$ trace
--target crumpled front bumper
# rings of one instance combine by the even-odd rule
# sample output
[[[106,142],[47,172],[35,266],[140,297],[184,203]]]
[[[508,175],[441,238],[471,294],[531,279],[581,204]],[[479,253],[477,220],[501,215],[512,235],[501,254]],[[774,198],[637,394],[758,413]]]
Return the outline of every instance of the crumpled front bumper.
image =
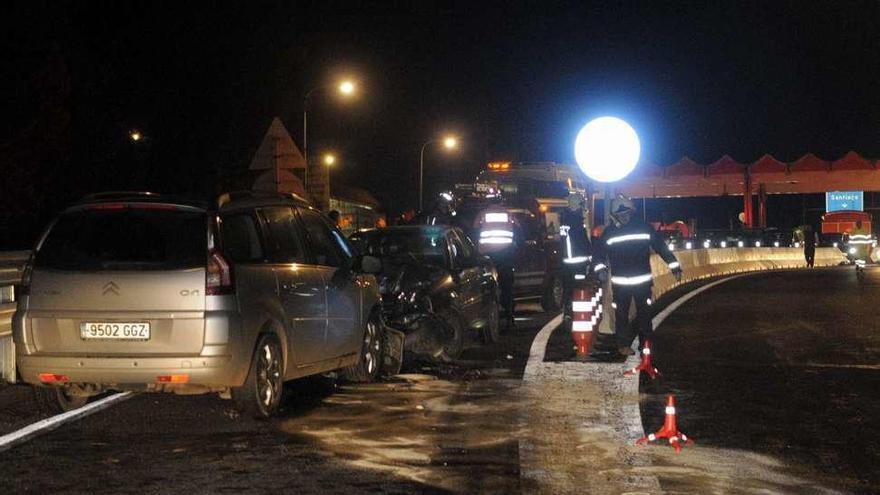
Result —
[[[448,324],[439,316],[432,314],[413,313],[405,315],[400,315],[393,319],[389,318],[389,326],[404,333],[404,352],[432,358],[439,356],[450,337]]]

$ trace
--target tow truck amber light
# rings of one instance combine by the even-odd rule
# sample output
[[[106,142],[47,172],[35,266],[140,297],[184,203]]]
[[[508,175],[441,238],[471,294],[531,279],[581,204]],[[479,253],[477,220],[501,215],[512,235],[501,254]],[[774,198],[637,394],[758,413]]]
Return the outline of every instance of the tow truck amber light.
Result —
[[[487,167],[491,170],[508,170],[510,167],[510,162],[490,162]]]
[[[39,379],[42,383],[65,383],[69,381],[69,378],[65,375],[49,373],[42,373],[38,375]]]
[[[162,375],[157,377],[156,381],[159,383],[164,383],[181,384],[188,383],[190,377],[186,374],[179,375]]]

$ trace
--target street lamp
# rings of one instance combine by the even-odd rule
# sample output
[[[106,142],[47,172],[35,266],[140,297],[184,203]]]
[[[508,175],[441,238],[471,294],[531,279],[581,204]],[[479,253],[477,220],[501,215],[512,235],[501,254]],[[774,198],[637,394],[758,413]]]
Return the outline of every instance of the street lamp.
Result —
[[[325,153],[323,157],[323,162],[327,169],[327,188],[329,194],[330,188],[330,172],[331,168],[336,162],[336,156],[332,153]]]
[[[436,138],[427,141],[422,145],[420,153],[419,189],[419,211],[422,211],[423,207],[423,182],[424,156],[426,147],[431,144],[437,142]],[[444,148],[449,151],[454,150],[458,147],[458,139],[452,135],[447,135],[442,139]]]
[[[143,137],[141,133],[140,132],[136,130],[132,130],[129,135],[130,139],[135,142],[136,142],[140,141]]]
[[[327,86],[319,86],[308,91],[305,95],[303,101],[303,137],[302,141],[303,149],[303,156],[306,163],[305,181],[307,186],[308,176],[308,143],[307,139],[308,129],[308,118],[309,102],[312,95],[316,92],[326,90]],[[357,89],[356,83],[348,78],[339,82],[337,89],[340,95],[347,98],[351,97],[356,93]]]

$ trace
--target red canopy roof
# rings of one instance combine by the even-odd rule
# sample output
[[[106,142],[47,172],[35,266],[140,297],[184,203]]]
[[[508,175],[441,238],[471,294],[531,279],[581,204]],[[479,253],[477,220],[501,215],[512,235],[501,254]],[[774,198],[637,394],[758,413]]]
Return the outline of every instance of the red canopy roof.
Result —
[[[758,160],[751,165],[751,172],[756,174],[769,173],[787,173],[787,167],[785,163],[780,161],[771,155],[769,154],[765,154]]]
[[[725,155],[707,167],[708,176],[726,174],[730,174],[743,175],[745,171],[746,165],[737,162],[728,155]]]
[[[640,178],[655,177],[663,177],[667,168],[657,165],[656,163],[649,161],[643,161],[638,165],[633,174],[634,176]]]
[[[666,170],[666,178],[705,176],[705,167],[695,162],[687,157],[683,157],[680,161],[667,167]]]
[[[812,153],[808,153],[796,161],[791,164],[791,173],[811,171],[829,171],[829,162],[822,160]]]
[[[862,157],[857,153],[852,150],[841,158],[832,163],[832,171],[845,170],[874,170],[875,168],[872,162]]]

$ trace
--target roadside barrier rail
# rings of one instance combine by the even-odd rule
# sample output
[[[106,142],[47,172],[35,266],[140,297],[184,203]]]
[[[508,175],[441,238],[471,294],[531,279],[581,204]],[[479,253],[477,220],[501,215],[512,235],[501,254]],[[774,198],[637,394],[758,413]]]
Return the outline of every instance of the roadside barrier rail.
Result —
[[[681,264],[683,275],[681,282],[677,282],[661,258],[653,254],[651,261],[652,272],[654,276],[653,293],[654,299],[682,284],[702,279],[753,271],[807,267],[802,248],[754,247],[752,248],[721,248],[699,249],[675,251],[674,254]],[[837,248],[824,247],[816,249],[814,266],[818,267],[839,265],[848,261],[846,255]]]
[[[15,355],[11,332],[11,319],[16,307],[15,298],[16,287],[20,282],[23,268],[30,254],[30,251],[12,251],[10,252],[0,252],[0,381],[12,381],[15,377]]]

